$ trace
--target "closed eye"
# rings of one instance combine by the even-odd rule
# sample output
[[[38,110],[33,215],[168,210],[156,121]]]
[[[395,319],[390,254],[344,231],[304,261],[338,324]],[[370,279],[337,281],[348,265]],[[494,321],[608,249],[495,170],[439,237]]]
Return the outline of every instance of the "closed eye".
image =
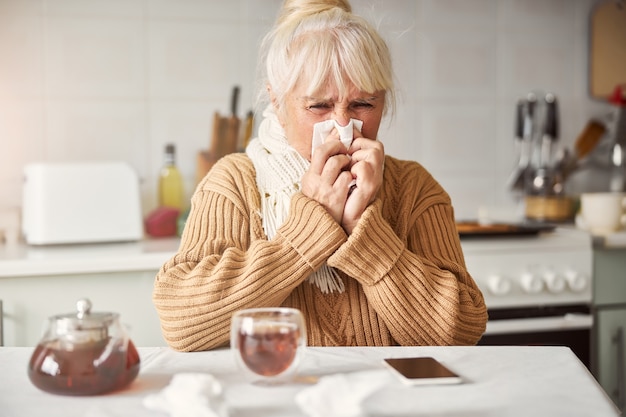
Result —
[[[309,109],[326,109],[331,108],[331,105],[326,103],[322,103],[318,104],[314,104],[307,107]]]
[[[331,105],[333,104],[325,103],[316,103],[307,106],[306,109],[314,114],[321,115],[325,114],[330,111],[332,111],[333,106]]]
[[[371,103],[367,102],[356,102],[358,103],[353,103],[352,106],[354,108],[372,108],[373,106]]]

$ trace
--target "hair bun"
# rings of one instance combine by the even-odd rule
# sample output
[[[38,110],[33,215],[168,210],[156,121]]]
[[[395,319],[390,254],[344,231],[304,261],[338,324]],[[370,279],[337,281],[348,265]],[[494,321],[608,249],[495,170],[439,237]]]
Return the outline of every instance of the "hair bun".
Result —
[[[298,20],[302,19],[305,16],[322,12],[334,8],[339,8],[351,14],[352,10],[349,0],[285,0],[277,21],[279,24],[291,19]]]

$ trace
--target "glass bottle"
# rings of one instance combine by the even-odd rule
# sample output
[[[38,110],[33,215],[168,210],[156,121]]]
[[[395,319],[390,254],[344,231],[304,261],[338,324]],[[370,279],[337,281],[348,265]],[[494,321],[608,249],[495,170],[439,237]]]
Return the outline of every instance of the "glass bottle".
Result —
[[[167,144],[165,148],[165,158],[164,165],[160,172],[159,180],[158,201],[160,207],[167,207],[174,208],[181,212],[184,210],[184,188],[181,174],[176,165],[175,158],[175,144]]]

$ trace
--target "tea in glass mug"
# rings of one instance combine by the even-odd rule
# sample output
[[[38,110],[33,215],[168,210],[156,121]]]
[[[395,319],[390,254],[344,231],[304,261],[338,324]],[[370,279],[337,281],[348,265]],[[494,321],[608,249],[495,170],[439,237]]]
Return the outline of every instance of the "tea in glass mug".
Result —
[[[254,379],[264,381],[283,381],[293,377],[306,347],[306,329],[302,315],[299,310],[290,308],[258,308],[238,311],[234,314],[231,323],[231,349],[240,368]]]

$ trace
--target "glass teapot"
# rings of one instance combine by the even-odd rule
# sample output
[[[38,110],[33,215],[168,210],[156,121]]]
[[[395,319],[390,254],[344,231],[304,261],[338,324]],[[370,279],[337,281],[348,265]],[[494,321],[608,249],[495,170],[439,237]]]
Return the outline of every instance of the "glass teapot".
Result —
[[[119,314],[104,312],[91,313],[92,303],[87,299],[82,299],[77,302],[77,313],[51,316],[48,320],[47,328],[42,339],[35,348],[28,365],[28,375],[32,383],[41,390],[55,394],[78,396],[102,394],[123,388],[130,384],[138,375],[140,367],[140,360],[137,350],[119,321]]]

